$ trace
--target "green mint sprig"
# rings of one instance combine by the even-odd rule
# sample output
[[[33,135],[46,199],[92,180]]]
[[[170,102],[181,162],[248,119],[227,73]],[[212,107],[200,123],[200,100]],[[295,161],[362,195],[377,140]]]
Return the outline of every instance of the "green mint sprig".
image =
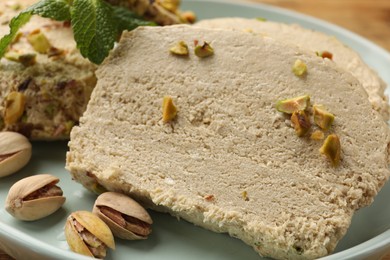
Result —
[[[109,52],[114,46],[114,44],[124,30],[132,30],[139,26],[152,26],[156,23],[142,20],[142,18],[125,8],[111,5],[101,0],[42,0],[37,3],[27,8],[11,20],[10,25],[10,33],[4,36],[0,41],[0,58],[3,56],[9,46],[15,38],[20,28],[28,22],[33,15],[37,15],[59,21],[69,21],[71,22],[75,40],[82,56],[88,59],[95,64],[99,64],[108,56]]]

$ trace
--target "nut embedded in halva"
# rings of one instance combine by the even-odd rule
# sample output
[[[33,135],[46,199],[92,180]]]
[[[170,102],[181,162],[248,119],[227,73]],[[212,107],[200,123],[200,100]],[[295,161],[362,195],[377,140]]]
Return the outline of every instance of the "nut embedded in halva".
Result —
[[[147,211],[138,203],[129,197],[120,193],[112,192],[105,192],[98,197],[93,208],[93,212],[101,218],[110,228],[115,236],[124,239],[131,240],[146,239],[151,232],[151,226],[153,222]]]
[[[110,229],[99,217],[92,213],[87,211],[76,211],[71,214],[67,219],[65,227],[65,235],[67,242],[69,246],[72,251],[80,254],[97,258],[104,258],[106,255],[107,246],[108,247],[115,250],[115,244],[113,235]]]
[[[1,132],[0,135],[0,178],[12,174],[16,172],[25,166],[29,161],[31,157],[32,149],[31,143],[29,141],[26,137],[18,133],[12,132]]]
[[[5,210],[17,219],[27,221],[32,221],[40,219],[49,215],[55,212],[63,205],[66,200],[60,187],[56,186],[60,179],[48,174],[42,174],[40,175],[36,175],[25,178],[17,182],[10,188],[5,204]]]

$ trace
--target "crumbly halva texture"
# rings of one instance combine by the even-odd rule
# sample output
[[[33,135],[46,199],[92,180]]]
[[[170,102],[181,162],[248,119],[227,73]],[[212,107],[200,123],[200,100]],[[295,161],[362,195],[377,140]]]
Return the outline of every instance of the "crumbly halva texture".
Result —
[[[105,189],[130,195],[154,210],[164,211],[215,232],[225,232],[244,241],[262,255],[279,259],[313,259],[331,253],[348,228],[354,211],[371,203],[374,197],[389,177],[388,160],[389,130],[382,118],[370,105],[365,91],[353,76],[339,68],[330,60],[320,59],[293,46],[239,31],[208,29],[180,25],[176,26],[140,28],[124,34],[116,49],[97,71],[98,82],[79,126],[72,129],[66,166],[74,179],[93,191]],[[275,101],[309,94],[312,102],[324,105],[337,116],[330,130],[341,138],[342,160],[337,168],[331,166],[328,160],[319,153],[321,142],[297,136],[285,115],[275,109]],[[184,59],[169,53],[169,48],[179,41],[192,42],[196,40],[210,42],[214,49],[214,55],[205,59],[197,58],[190,49],[190,56]],[[163,96],[171,96],[179,111],[174,121],[163,123],[161,107]],[[305,77],[296,77],[290,68],[298,58],[305,62],[308,69]]]
[[[19,132],[32,139],[54,140],[59,139],[68,139],[71,127],[78,123],[79,118],[85,110],[96,81],[95,72],[96,66],[82,57],[76,47],[72,31],[69,24],[34,16],[21,30],[17,38],[0,61],[0,131],[14,131]],[[26,1],[5,1],[0,3],[0,38],[9,32],[9,22],[19,11],[35,2],[34,0]],[[13,92],[18,92],[25,100],[25,105],[19,108],[21,115],[10,121],[5,116],[10,105],[6,98]],[[21,54],[27,56],[27,63],[17,59]],[[44,44],[36,37],[33,41],[31,35],[46,39]],[[18,4],[21,8],[14,9]]]
[[[336,37],[327,35],[321,32],[303,28],[296,24],[289,24],[267,21],[260,21],[256,19],[234,18],[218,18],[214,19],[202,20],[194,25],[206,28],[215,28],[241,30],[273,38],[279,41],[299,46],[317,55],[324,52],[330,52],[326,56],[331,56],[333,61],[342,68],[348,71],[360,81],[367,93],[373,108],[381,114],[386,122],[390,117],[390,109],[387,96],[384,93],[386,86],[385,82],[369,66],[364,63],[359,54],[338,40]]]

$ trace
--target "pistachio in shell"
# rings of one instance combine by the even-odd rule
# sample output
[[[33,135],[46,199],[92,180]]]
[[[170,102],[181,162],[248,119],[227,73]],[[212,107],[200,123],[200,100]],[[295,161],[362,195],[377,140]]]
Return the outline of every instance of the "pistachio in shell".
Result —
[[[17,182],[10,188],[5,204],[5,210],[17,219],[27,221],[34,221],[45,217],[55,212],[63,205],[66,200],[60,187],[55,185],[59,182],[58,178],[48,174],[41,174],[32,176],[22,179]]]
[[[32,152],[32,148],[31,144],[28,139],[24,136],[18,133],[14,132],[1,132],[0,135],[0,178],[12,174],[16,172],[25,166],[29,161],[31,157]]]
[[[97,258],[104,258],[106,255],[107,247],[115,250],[115,244],[113,235],[109,227],[97,216],[91,212],[85,211],[77,211],[72,213],[67,219],[65,226],[65,236],[70,249],[74,252],[84,255]]]
[[[123,239],[132,240],[146,239],[151,232],[151,226],[153,222],[147,211],[137,202],[124,194],[113,192],[105,192],[98,197],[93,208],[93,212],[101,218],[110,228],[115,236]]]

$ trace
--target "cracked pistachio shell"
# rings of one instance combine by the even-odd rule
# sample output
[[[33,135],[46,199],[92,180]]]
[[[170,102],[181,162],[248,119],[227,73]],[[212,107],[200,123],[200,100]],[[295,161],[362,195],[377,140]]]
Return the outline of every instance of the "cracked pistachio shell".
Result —
[[[48,174],[41,174],[32,176],[22,179],[14,184],[10,189],[5,204],[5,209],[13,216],[17,219],[27,221],[33,221],[47,216],[58,210],[65,202],[65,197],[56,195],[28,200],[24,200],[28,195],[48,185],[58,183],[60,179]]]
[[[123,194],[114,192],[105,192],[99,196],[95,202],[93,209],[93,212],[101,218],[110,228],[115,236],[123,239],[132,240],[146,239],[147,236],[138,235],[129,230],[122,227],[115,222],[100,211],[99,207],[104,206],[115,210],[123,214],[131,217],[151,225],[153,222],[150,216],[146,210],[137,202],[131,198]]]
[[[0,178],[12,174],[16,172],[25,166],[29,161],[31,157],[32,152],[32,148],[31,144],[28,139],[24,136],[18,133],[14,132],[1,132],[0,135]]]
[[[71,250],[74,252],[88,256],[94,257],[94,256],[82,238],[79,234],[72,222],[72,219],[74,219],[94,236],[101,241],[108,247],[115,250],[115,245],[114,238],[110,229],[99,217],[92,213],[87,211],[77,211],[70,214],[66,222],[65,229],[65,234],[67,242]]]

